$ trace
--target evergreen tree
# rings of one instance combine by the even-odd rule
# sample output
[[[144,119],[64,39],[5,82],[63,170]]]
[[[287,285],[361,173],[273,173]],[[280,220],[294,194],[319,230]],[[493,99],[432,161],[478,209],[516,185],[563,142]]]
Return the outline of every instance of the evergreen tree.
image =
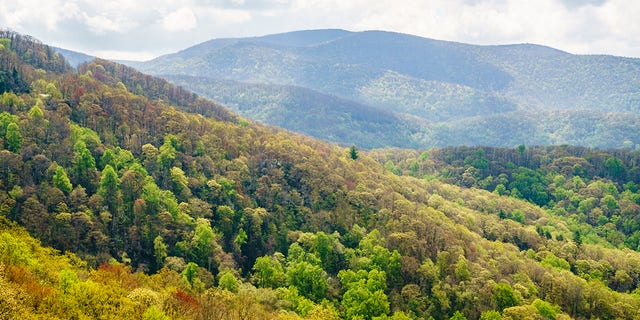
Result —
[[[358,159],[359,155],[359,153],[355,145],[353,145],[350,147],[349,154],[350,158],[353,160],[354,160]]]
[[[55,170],[55,172],[52,179],[53,185],[55,186],[66,194],[68,194],[72,191],[73,187],[68,177],[66,172],[62,166],[57,166]]]
[[[5,137],[6,137],[6,141],[7,149],[12,152],[17,153],[19,152],[22,146],[23,138],[20,132],[19,126],[15,123],[11,123],[7,125]]]

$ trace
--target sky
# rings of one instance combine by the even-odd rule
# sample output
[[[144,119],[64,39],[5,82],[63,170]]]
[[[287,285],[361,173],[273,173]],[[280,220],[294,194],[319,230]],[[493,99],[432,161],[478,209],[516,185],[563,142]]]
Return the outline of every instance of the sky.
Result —
[[[546,45],[576,54],[607,54],[640,58],[640,1],[636,0],[343,0],[76,0],[0,0],[0,28],[9,29],[32,36],[47,44],[111,59],[148,60],[163,54],[172,53],[214,38],[256,36],[298,30],[336,28],[353,31],[378,30],[401,32],[430,38],[476,44],[498,44],[531,43]]]

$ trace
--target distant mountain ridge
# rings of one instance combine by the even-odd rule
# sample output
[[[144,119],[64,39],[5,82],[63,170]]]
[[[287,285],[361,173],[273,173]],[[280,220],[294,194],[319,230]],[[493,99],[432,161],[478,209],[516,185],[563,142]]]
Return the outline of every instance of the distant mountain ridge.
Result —
[[[141,71],[174,79],[180,78],[180,84],[198,93],[229,105],[241,115],[343,144],[355,144],[366,148],[380,146],[359,138],[372,134],[380,136],[390,133],[372,123],[370,128],[363,122],[350,136],[327,138],[344,124],[338,117],[333,125],[319,127],[313,118],[293,126],[268,117],[256,117],[257,106],[275,103],[263,89],[263,96],[254,93],[255,85],[268,85],[277,90],[281,85],[290,91],[310,89],[326,97],[332,96],[369,107],[374,114],[382,108],[402,120],[403,138],[384,142],[386,146],[405,147],[438,147],[471,143],[492,146],[567,144],[574,144],[595,147],[633,147],[640,142],[640,125],[630,124],[616,129],[610,119],[640,120],[640,59],[595,55],[575,55],[552,48],[533,44],[482,46],[429,39],[410,35],[380,31],[353,32],[334,29],[303,31],[248,38],[214,39],[176,53],[159,57],[150,61],[127,63]],[[277,103],[287,112],[303,112],[306,101],[297,94]],[[537,129],[533,136],[511,131],[496,132],[495,128],[518,127],[495,121],[516,123]],[[325,100],[319,97],[317,103],[334,104],[335,98]],[[247,84],[242,92],[238,92],[238,82]],[[562,128],[549,127],[550,123],[562,125]],[[589,121],[594,113],[599,122]],[[226,84],[235,88],[222,88]]]
[[[55,52],[63,56],[65,59],[72,67],[77,68],[80,64],[91,61],[97,57],[93,56],[79,52],[57,47],[51,47]]]

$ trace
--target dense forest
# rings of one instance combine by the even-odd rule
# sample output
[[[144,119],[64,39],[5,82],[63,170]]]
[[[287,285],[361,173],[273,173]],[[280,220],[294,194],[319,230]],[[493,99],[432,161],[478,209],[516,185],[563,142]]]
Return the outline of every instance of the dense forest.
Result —
[[[638,251],[640,247],[639,187],[640,183],[640,151],[631,151],[627,149],[605,150],[566,146],[528,148],[522,144],[517,148],[461,147],[420,151],[377,150],[370,153],[392,173],[437,180],[464,187],[483,189],[498,194],[526,200],[543,208],[555,215],[564,217],[571,222],[570,229],[574,231],[574,236],[591,242],[620,248],[625,247]],[[503,218],[510,218],[521,221],[510,213],[502,212]],[[537,230],[542,233],[548,234],[542,229]]]
[[[560,319],[634,319],[640,317],[640,255],[633,240],[639,212],[637,154],[626,150],[602,151],[567,147],[503,149],[462,148],[427,151],[362,151],[344,148],[242,119],[219,106],[167,82],[106,60],[93,60],[72,71],[60,57],[35,40],[13,33],[3,33],[0,62],[2,92],[0,101],[0,319]]]

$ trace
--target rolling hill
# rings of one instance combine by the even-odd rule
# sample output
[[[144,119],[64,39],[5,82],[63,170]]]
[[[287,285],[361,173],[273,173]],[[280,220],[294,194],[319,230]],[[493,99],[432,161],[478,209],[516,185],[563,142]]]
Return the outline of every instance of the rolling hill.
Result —
[[[242,115],[335,142],[358,145],[367,148],[379,146],[363,138],[370,134],[379,135],[389,134],[374,121],[368,129],[367,122],[362,122],[351,136],[332,135],[341,130],[341,120],[328,112],[328,118],[336,119],[335,125],[317,124],[311,116],[301,127],[300,122],[287,123],[264,115],[258,116],[255,106],[269,105],[292,114],[308,106],[312,109],[323,103],[326,111],[336,106],[337,110],[345,111],[345,101],[349,100],[359,105],[353,113],[359,113],[367,106],[374,115],[383,110],[395,115],[406,129],[384,142],[387,146],[406,147],[427,147],[469,144],[495,146],[573,144],[595,147],[633,147],[640,142],[640,112],[640,59],[605,56],[574,55],[551,48],[532,44],[492,46],[481,46],[434,40],[409,35],[379,31],[351,32],[340,30],[313,30],[249,38],[215,39],[178,52],[148,61],[128,64],[144,72],[163,76],[207,97],[225,102]],[[275,102],[264,87],[257,89],[256,85],[266,85],[276,91],[314,90],[325,96],[317,96],[315,106],[294,96],[305,96],[304,92],[289,96],[286,101]]]

